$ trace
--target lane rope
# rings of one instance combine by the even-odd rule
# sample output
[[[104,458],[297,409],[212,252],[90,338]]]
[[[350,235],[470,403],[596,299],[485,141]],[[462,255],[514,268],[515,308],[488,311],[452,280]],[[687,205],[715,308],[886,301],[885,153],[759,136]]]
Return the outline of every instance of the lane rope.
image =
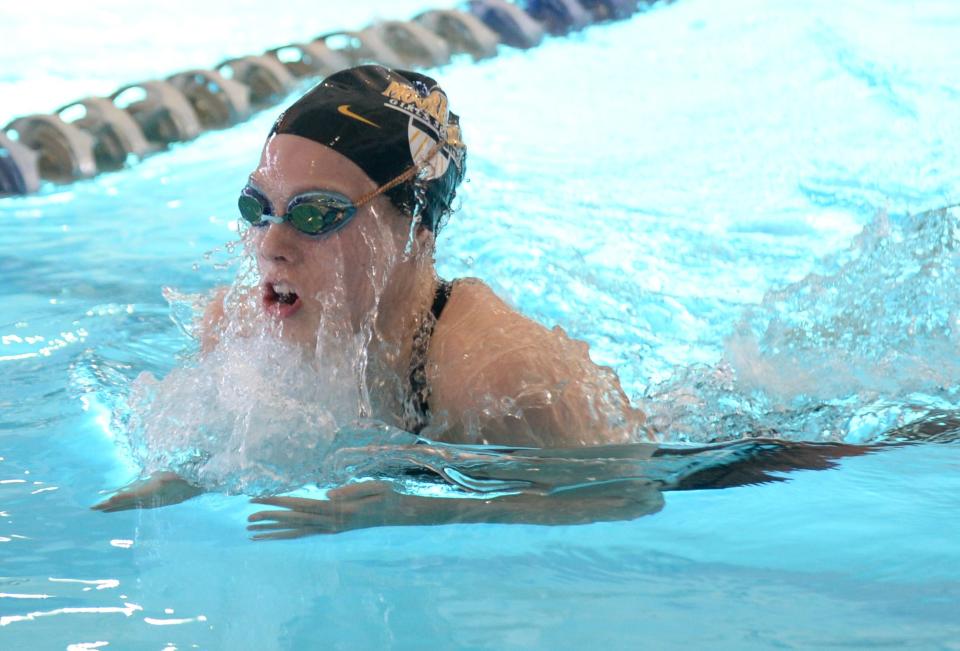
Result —
[[[175,73],[166,78],[125,85],[107,97],[89,97],[67,104],[50,114],[32,114],[14,119],[0,130],[0,197],[36,193],[45,182],[68,183],[128,167],[174,143],[193,140],[205,131],[227,128],[246,120],[255,113],[277,105],[305,80],[320,79],[344,68],[365,63],[378,63],[391,68],[426,69],[448,64],[454,56],[468,56],[477,61],[496,56],[502,47],[529,49],[541,44],[547,36],[564,36],[593,24],[631,18],[635,13],[673,0],[517,0],[470,0],[462,9],[428,10],[407,21],[379,21],[361,30],[326,32],[307,43],[292,43],[270,49],[261,54],[229,59],[209,69],[195,69]]]

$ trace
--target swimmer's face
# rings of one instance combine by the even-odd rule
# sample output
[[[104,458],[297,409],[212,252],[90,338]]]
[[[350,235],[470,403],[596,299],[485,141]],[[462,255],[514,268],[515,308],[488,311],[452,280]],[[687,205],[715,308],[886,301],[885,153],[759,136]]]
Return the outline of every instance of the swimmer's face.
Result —
[[[383,287],[403,253],[406,220],[386,197],[380,196],[359,208],[351,221],[333,234],[312,236],[299,232],[288,222],[249,227],[261,277],[262,304],[267,314],[281,321],[284,338],[309,346],[315,344],[320,329],[356,331],[374,305],[376,295]],[[291,200],[301,194],[321,190],[337,192],[355,201],[378,187],[353,161],[325,146],[295,135],[281,134],[267,140],[258,168],[250,175],[250,184],[257,188],[269,202],[275,215],[284,215]]]

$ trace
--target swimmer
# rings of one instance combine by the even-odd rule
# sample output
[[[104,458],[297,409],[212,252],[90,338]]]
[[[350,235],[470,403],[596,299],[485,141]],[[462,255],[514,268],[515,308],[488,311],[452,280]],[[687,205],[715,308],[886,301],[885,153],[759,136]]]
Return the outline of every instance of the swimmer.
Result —
[[[365,382],[370,397],[371,417],[436,442],[538,448],[569,448],[636,443],[650,439],[642,411],[632,407],[613,370],[592,363],[586,344],[569,338],[560,328],[549,329],[517,312],[478,279],[441,280],[435,269],[435,244],[466,170],[466,151],[458,116],[449,109],[447,96],[432,78],[418,73],[362,65],[333,74],[298,100],[277,119],[265,143],[259,164],[240,193],[239,207],[260,275],[257,316],[276,324],[281,338],[313,353],[320,335],[334,338],[367,332]],[[200,491],[171,473],[158,473],[127,488],[93,508],[115,510],[179,502]],[[228,333],[223,290],[209,306],[202,321],[201,349],[209,354]]]
[[[784,470],[831,468],[839,458],[868,453],[869,447],[829,444],[803,444],[756,439],[699,448],[667,448],[653,443],[642,412],[632,407],[613,370],[593,364],[586,345],[522,316],[478,279],[441,280],[435,270],[435,242],[465,173],[466,152],[457,115],[449,111],[447,97],[433,79],[417,73],[367,66],[337,72],[301,98],[279,117],[267,138],[259,164],[240,193],[239,206],[259,274],[258,288],[245,295],[248,312],[239,319],[228,307],[227,291],[217,292],[201,322],[201,349],[208,354],[243,332],[230,326],[236,320],[270,323],[287,342],[315,355],[332,342],[362,341],[363,381],[369,392],[369,416],[417,435],[435,445],[393,446],[386,452],[420,472],[475,493],[468,499],[442,499],[399,493],[392,482],[366,480],[331,489],[322,500],[277,495],[253,500],[272,508],[249,516],[254,538],[287,538],[376,526],[468,522],[563,524],[632,519],[662,509],[664,490],[708,489],[782,480]],[[184,501],[202,491],[171,472],[161,472],[134,483],[93,508],[104,511],[152,507]],[[335,450],[347,468],[374,452],[360,444]],[[509,487],[493,498],[483,495],[484,486]],[[464,448],[463,444],[511,448]]]

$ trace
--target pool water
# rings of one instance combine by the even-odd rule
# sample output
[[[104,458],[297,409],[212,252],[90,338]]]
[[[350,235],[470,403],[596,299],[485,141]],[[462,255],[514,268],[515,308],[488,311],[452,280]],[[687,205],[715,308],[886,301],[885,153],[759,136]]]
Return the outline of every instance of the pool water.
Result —
[[[101,514],[87,508],[137,475],[115,415],[140,372],[164,376],[188,361],[194,346],[166,297],[202,293],[234,277],[235,197],[257,158],[275,110],[229,130],[214,132],[117,173],[0,202],[0,264],[4,312],[0,332],[0,649],[251,649],[358,648],[573,649],[601,643],[610,648],[851,648],[960,649],[960,446],[954,437],[840,460],[832,470],[791,472],[785,481],[718,490],[665,492],[663,510],[631,521],[569,526],[467,524],[373,529],[280,542],[250,542],[244,519],[258,508],[244,496],[213,493],[164,509]],[[702,444],[766,432],[801,441],[883,442],[921,423],[949,419],[958,411],[959,210],[935,210],[960,202],[960,7],[953,2],[854,1],[845,3],[682,0],[632,18],[478,64],[460,61],[436,71],[462,120],[471,155],[461,208],[439,239],[438,267],[444,277],[479,276],[524,313],[590,343],[594,361],[615,367],[629,396],[651,414],[666,442]],[[384,17],[411,16],[423,3],[370,2],[342,14],[310,5],[316,25],[248,3],[169,4],[177,22],[104,1],[92,15],[74,7],[28,17],[21,8],[0,8],[0,22],[14,27],[0,54],[1,121],[154,76]],[[103,21],[116,21],[115,39],[93,38]],[[40,24],[48,37],[29,38]]]

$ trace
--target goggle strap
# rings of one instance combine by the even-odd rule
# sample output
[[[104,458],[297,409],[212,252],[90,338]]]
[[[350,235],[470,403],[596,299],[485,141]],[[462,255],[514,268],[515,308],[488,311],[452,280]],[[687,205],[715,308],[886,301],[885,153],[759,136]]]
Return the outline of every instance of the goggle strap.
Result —
[[[433,158],[440,149],[441,143],[438,141],[428,153],[423,162],[413,165],[401,174],[380,187],[357,200],[354,204],[358,208],[368,203],[378,196],[415,177]]]

